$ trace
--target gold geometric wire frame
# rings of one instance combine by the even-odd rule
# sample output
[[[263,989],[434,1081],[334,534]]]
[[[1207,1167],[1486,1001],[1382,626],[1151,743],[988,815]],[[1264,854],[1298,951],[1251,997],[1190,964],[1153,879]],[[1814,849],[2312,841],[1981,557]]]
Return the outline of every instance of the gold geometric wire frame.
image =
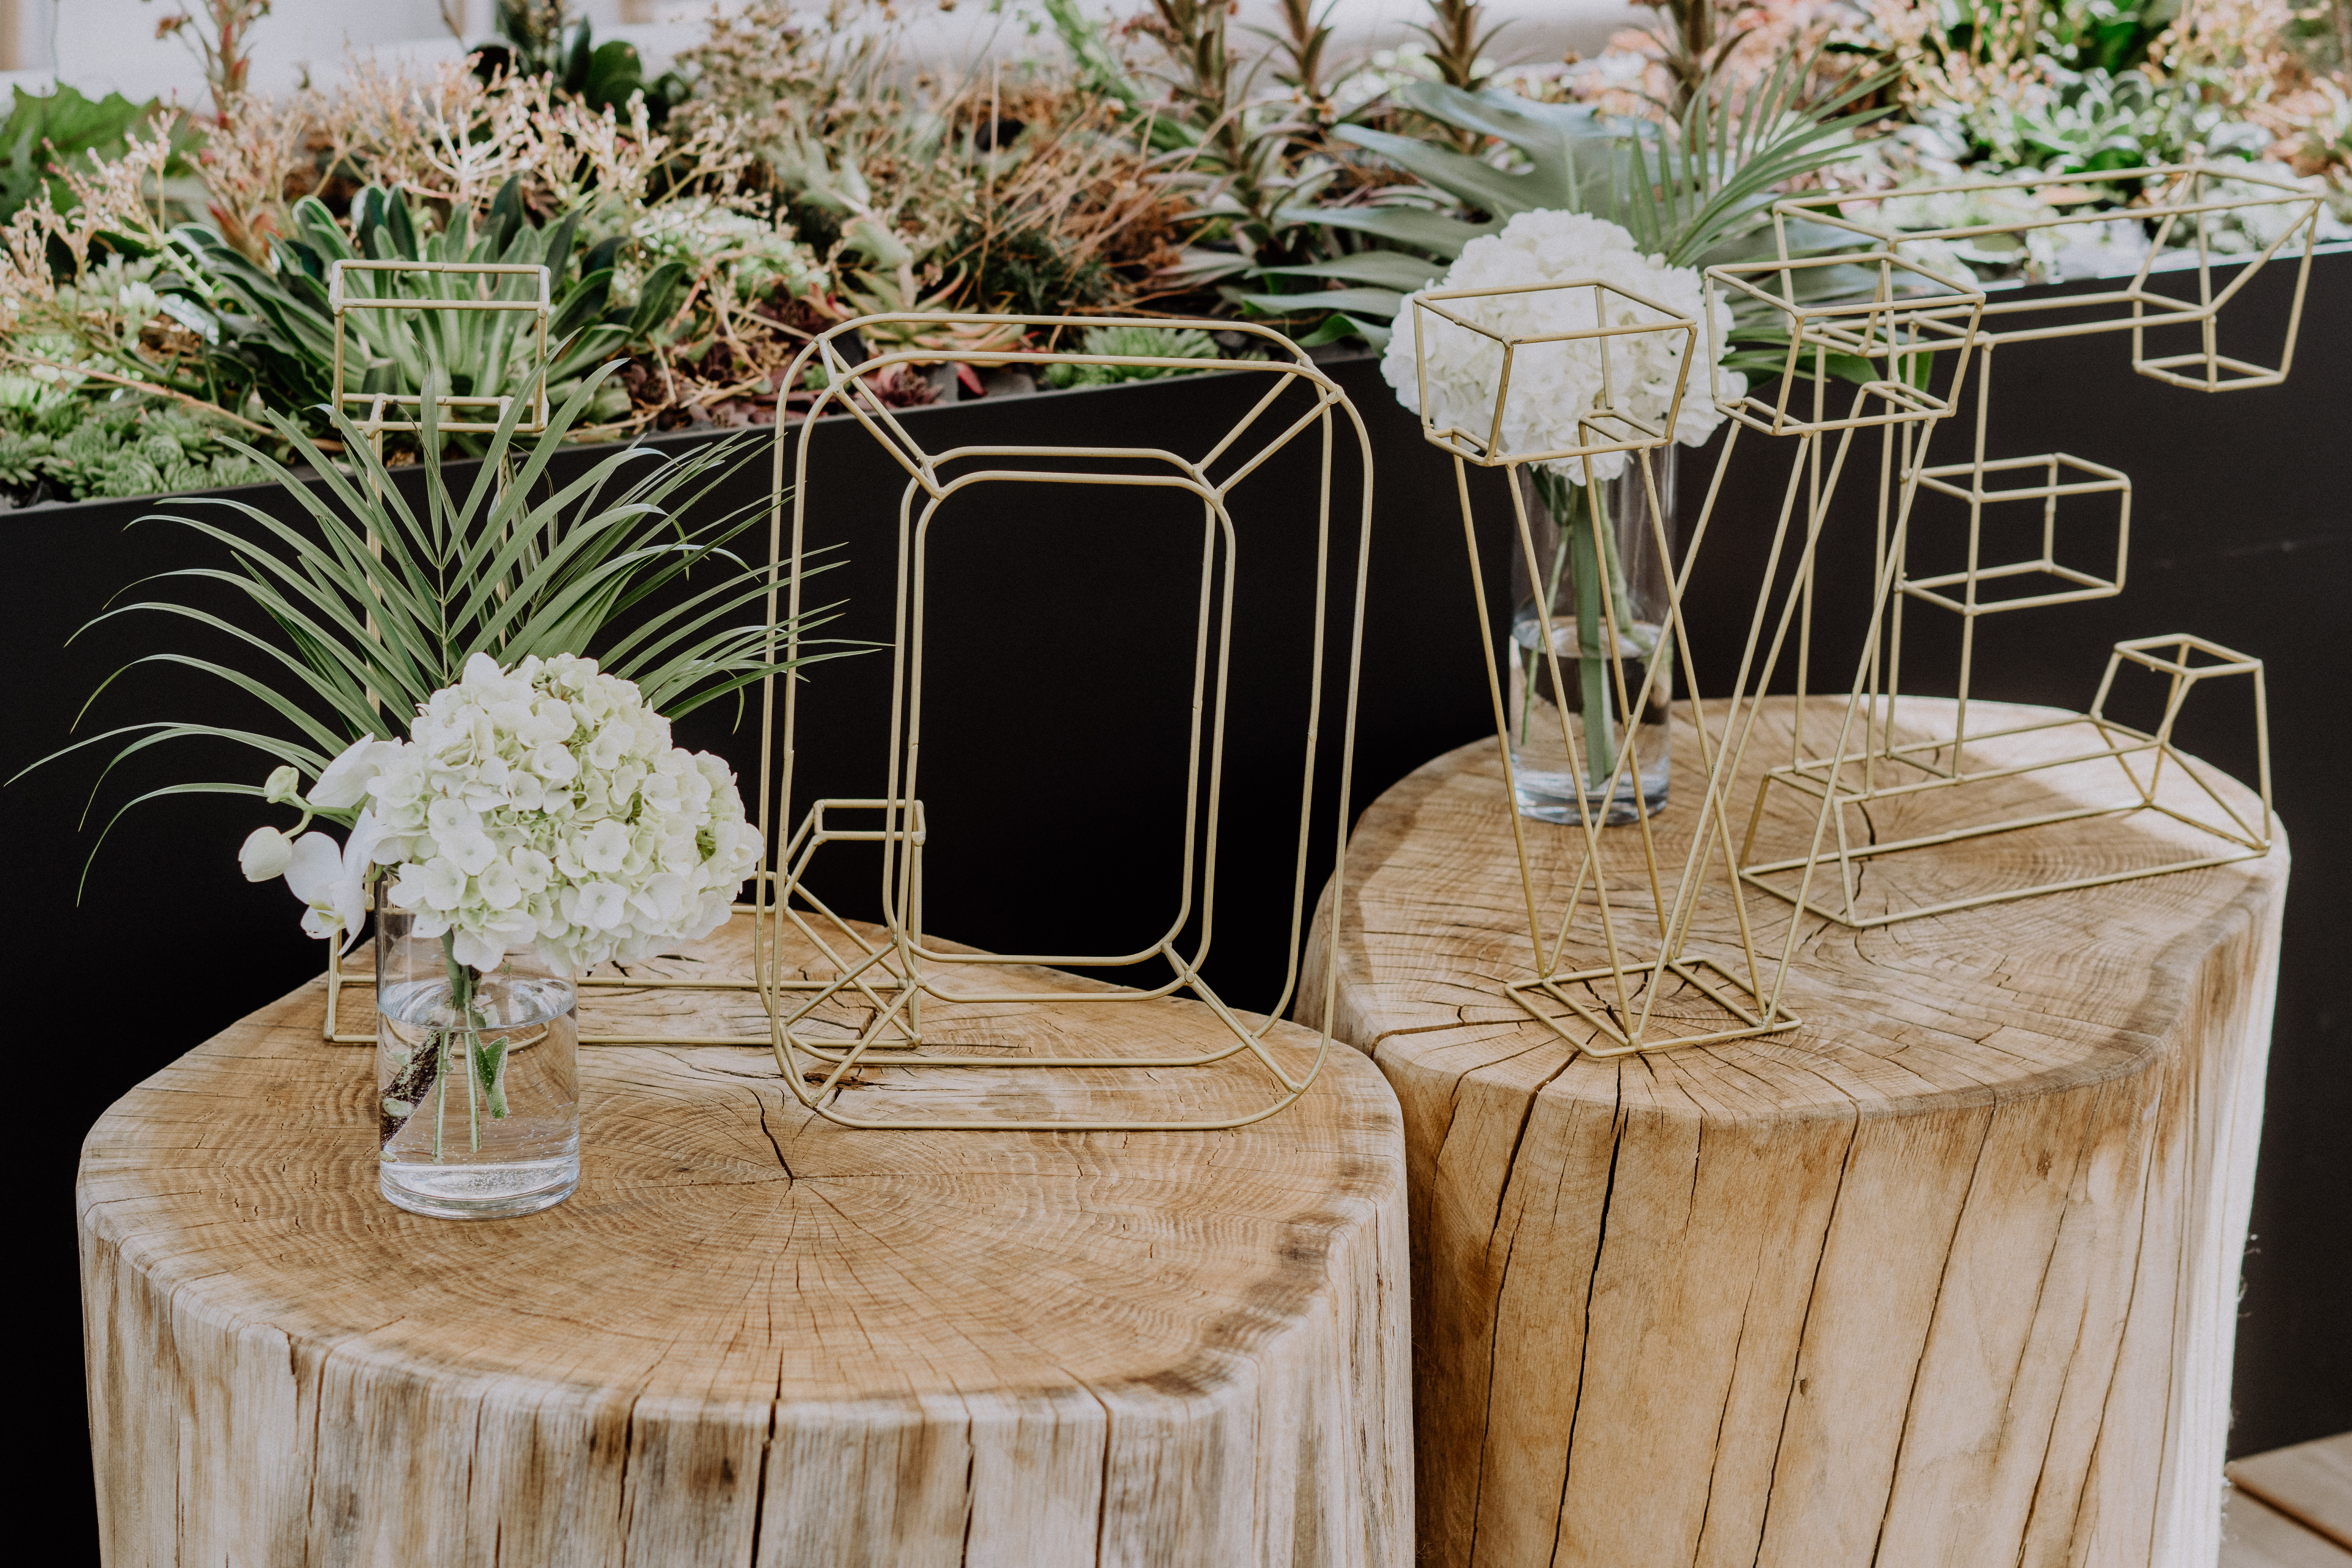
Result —
[[[1971,353],[1956,356],[1948,393],[1934,416],[1885,434],[1879,471],[1872,619],[1832,745],[1809,751],[1806,724],[1816,557],[1808,544],[1780,617],[1801,616],[1790,757],[1759,783],[1739,855],[1740,879],[1800,909],[1855,929],[1869,929],[1947,911],[2262,857],[2271,849],[2268,731],[2261,661],[2184,633],[2117,643],[2088,710],[1980,731],[1969,727],[1978,625],[1985,616],[2115,596],[2126,587],[2132,483],[2120,470],[2063,451],[1996,458],[1987,450],[1996,349],[2063,338],[2129,333],[2133,370],[2167,384],[2214,393],[2275,385],[2290,372],[2321,205],[2317,195],[2270,176],[2196,163],[1902,192],[1906,195],[2012,191],[2046,202],[2053,188],[2145,179],[2162,182],[2130,218],[2155,225],[2147,256],[2125,287],[2050,298],[1987,301],[1973,338],[1975,419],[1968,460],[1930,465],[1926,455],[1935,426],[1959,403]],[[1859,905],[1860,868],[1874,859],[1988,836],[2152,811],[2206,837],[2211,849],[2137,867],[1867,912]],[[1848,819],[1875,804],[2088,764],[2113,763],[2112,797],[1879,842]],[[2171,742],[2182,702],[2220,676],[2250,678],[2263,820],[2248,825]],[[1845,229],[1884,252],[2112,222],[2114,215],[2054,204],[2039,216],[1924,231],[1900,231],[1845,215],[1843,197],[1823,195],[1777,203],[1782,260],[1710,272],[1710,279],[1850,264],[1843,255],[1791,259],[1790,229],[1801,224]],[[1914,603],[1960,617],[1956,700],[1950,731],[1906,739],[1896,731],[1906,605]],[[2273,364],[2221,353],[2218,317],[2250,279],[2299,236],[2303,244],[2285,332]],[[1915,569],[1921,492],[1960,502],[1967,511],[1957,570]],[[2095,566],[2062,559],[2062,509],[2098,496],[2115,498],[2114,545]],[[1802,854],[1760,855],[1756,844],[1774,789],[1817,798],[1814,837]],[[2040,552],[2016,560],[1985,560],[1987,509],[2018,502],[2041,509]],[[2106,711],[2119,669],[2140,667],[2168,682],[2160,719],[2152,730],[2126,725]],[[2218,219],[2267,210],[2280,222],[2258,252],[2224,258],[2242,270],[2217,289],[2211,231]],[[2182,226],[2194,229],[2196,297],[2169,294],[2151,284],[2157,257]],[[2049,732],[2051,754],[2023,763],[1971,765],[1969,749]],[[2158,798],[2168,763],[2194,785],[2212,812],[2199,816]],[[2163,328],[2196,330],[2200,347],[2185,353],[2152,353],[2147,335]],[[1832,858],[1839,876],[1834,898],[1814,897],[1815,872]],[[1825,353],[1815,353],[1810,377],[1818,387],[1828,375]],[[2209,190],[2225,179],[2252,193]],[[2079,730],[2079,745],[2055,731]]]
[[[795,436],[778,425],[771,546],[788,618],[799,616],[807,563],[811,437],[829,407],[852,416],[908,476],[899,504],[888,764],[879,796],[815,799],[774,855],[772,879],[756,905],[754,950],[778,1071],[803,1105],[845,1126],[929,1130],[1190,1131],[1241,1126],[1279,1112],[1310,1088],[1328,1052],[1337,971],[1327,970],[1322,1030],[1310,1062],[1287,1070],[1266,1048],[1265,1037],[1287,1008],[1298,976],[1327,632],[1335,414],[1354,429],[1364,470],[1339,755],[1333,889],[1342,889],[1371,511],[1370,436],[1346,395],[1287,338],[1245,322],[926,312],[867,316],[821,333],[792,363],[783,384],[799,387],[814,369],[824,384]],[[922,925],[922,857],[929,837],[919,781],[929,528],[943,504],[972,486],[997,481],[1143,488],[1192,494],[1202,506],[1202,542],[1184,818],[1183,888],[1174,918],[1156,942],[1123,954],[996,954],[949,950],[926,942]],[[1234,607],[1235,535],[1228,501],[1235,487],[1310,429],[1321,442],[1310,681],[1288,956],[1282,995],[1256,1026],[1237,1016],[1201,976],[1213,923],[1226,690]],[[1268,377],[1269,389],[1202,458],[1159,447],[980,444],[929,453],[866,381],[899,366],[1046,367],[1057,364],[1237,373]],[[927,1073],[1105,1070],[1142,1075],[1141,1096],[1170,1073],[1213,1066],[1239,1057],[1264,1071],[1266,1100],[1237,1114],[1192,1119],[1159,1114],[860,1116],[839,1103],[860,1065]],[[1225,1038],[1210,1048],[1181,1056],[953,1054],[972,1045],[927,1036],[924,1000],[986,1008],[1151,1004],[1187,991],[1212,1013]],[[1120,326],[1238,331],[1258,340],[1270,357],[1203,359],[983,348],[903,348],[848,358],[847,345],[944,331],[967,342],[1002,342],[1011,330],[1069,331]],[[818,851],[843,842],[879,846],[881,932],[873,937],[832,910],[806,881]],[[1155,987],[1090,992],[953,989],[948,977],[1011,966],[1113,968],[1164,961],[1174,977]],[[761,812],[791,810],[798,688],[785,681],[779,729],[772,681],[763,700]],[[1305,388],[1313,404],[1245,454],[1241,444],[1291,389]],[[824,956],[830,976],[786,976],[781,959],[787,928]],[[826,1008],[864,1016],[847,1040],[814,1034]],[[1187,953],[1178,941],[1197,909],[1199,945]],[[782,535],[790,444],[790,537]],[[1239,465],[1219,479],[1209,470],[1231,456]],[[789,618],[788,650],[798,650],[797,618]],[[1035,468],[986,466],[1004,460],[1051,465]]]
[[[329,296],[334,326],[331,406],[349,414],[382,464],[385,434],[422,432],[426,395],[347,389],[345,312],[362,310],[407,312],[478,312],[531,315],[533,371],[524,412],[514,426],[515,436],[543,434],[549,420],[546,372],[552,307],[550,268],[539,264],[442,263],[378,260],[337,260],[329,267]],[[515,405],[515,395],[444,395],[432,398],[440,433],[494,434]],[[331,939],[326,964],[327,996],[320,1033],[325,1044],[373,1046],[376,1034],[342,1031],[340,1026],[341,993],[346,986],[374,986],[375,974],[344,970],[340,951]],[[757,981],[683,979],[650,974],[579,975],[574,984],[583,989],[755,991]],[[465,289],[423,298],[347,294],[344,278],[350,273],[424,275],[439,289]],[[582,1046],[665,1045],[763,1045],[765,1036],[661,1035],[640,1033],[581,1033]],[[514,278],[536,284],[524,298],[505,297],[501,292]],[[366,544],[380,559],[381,546],[371,531]],[[439,418],[447,410],[466,411],[472,417]],[[511,465],[501,466],[500,487],[511,477]],[[734,912],[750,912],[754,906],[738,903]],[[377,635],[372,616],[367,632]]]
[[[1723,804],[1738,761],[1737,701],[1719,745],[1700,703],[1682,603],[1723,482],[1719,468],[1678,567],[1666,532],[1654,464],[1670,457],[1700,323],[1657,302],[1594,279],[1500,289],[1433,290],[1414,296],[1415,350],[1424,438],[1452,455],[1535,972],[1501,988],[1528,1016],[1584,1053],[1601,1058],[1784,1033],[1802,1022],[1782,1004],[1789,949],[1769,968],[1759,952],[1736,868]],[[1664,620],[1654,634],[1676,658],[1645,659],[1638,688],[1629,689],[1623,649],[1640,645],[1622,633],[1633,613],[1612,573],[1595,570],[1606,669],[1619,714],[1648,711],[1662,671],[1680,663],[1705,783],[1691,843],[1671,890],[1646,810],[1633,813],[1641,860],[1625,896],[1610,886],[1623,837],[1604,834],[1599,814],[1622,790],[1639,796],[1641,726],[1629,721],[1609,780],[1591,779],[1567,702],[1552,703],[1576,802],[1579,860],[1558,921],[1547,920],[1519,794],[1504,676],[1482,571],[1468,468],[1504,469],[1522,560],[1531,584],[1545,583],[1521,471],[1534,465],[1580,464],[1594,562],[1604,560],[1610,521],[1596,460],[1614,453],[1636,467],[1651,545],[1664,566]],[[1559,353],[1597,356],[1601,373],[1596,404],[1578,416],[1574,445],[1539,450],[1513,450],[1503,432],[1520,359],[1556,345]],[[1474,332],[1499,350],[1496,387],[1484,430],[1440,422],[1427,385],[1430,334],[1445,330]],[[1624,406],[1615,388],[1615,341],[1644,336],[1677,341],[1677,384],[1661,417],[1643,419]],[[1463,301],[1591,292],[1594,326],[1555,332],[1507,333],[1484,325]],[[1826,422],[1792,416],[1786,401],[1743,409],[1737,416],[1756,428],[1811,439],[1821,429],[1922,416],[1918,394],[1892,383],[1874,390],[1888,410]],[[1885,358],[1889,307],[1885,300],[1832,309],[1811,322],[1813,336],[1833,335],[1840,353]],[[1692,925],[1717,872],[1737,922],[1740,970],[1693,948]],[[1534,592],[1537,641],[1554,692],[1567,692],[1549,592]],[[1702,1021],[1662,1016],[1657,1005],[1675,982],[1713,1006],[1715,1017]],[[1967,331],[1929,312],[1912,324],[1966,341]],[[1598,963],[1577,963],[1567,955],[1573,936]],[[1594,930],[1579,927],[1589,888]]]

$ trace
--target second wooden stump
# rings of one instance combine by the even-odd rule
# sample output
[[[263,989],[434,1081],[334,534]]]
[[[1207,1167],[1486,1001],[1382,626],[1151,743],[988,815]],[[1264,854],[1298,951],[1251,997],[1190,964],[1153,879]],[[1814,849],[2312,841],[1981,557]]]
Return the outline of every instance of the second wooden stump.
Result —
[[[2216,1551],[2235,1303],[2262,1102],[2287,855],[1859,931],[1808,919],[1788,996],[1807,1025],[1790,1036],[1608,1060],[1579,1056],[1501,994],[1532,971],[1501,773],[1491,741],[1442,756],[1384,795],[1360,820],[1344,905],[1320,912],[1301,995],[1319,1000],[1321,965],[1339,965],[1336,1032],[1376,1058],[1404,1107],[1411,1210],[1422,1561],[1445,1564],[1838,1568],[1885,1565],[2210,1564]],[[2092,822],[1959,844],[1874,864],[1869,875],[1948,896],[2115,864],[2148,850],[2146,822]],[[1679,865],[1698,793],[1687,769],[1657,826]],[[1573,868],[1566,830],[1541,828],[1555,912]],[[1786,754],[1789,711],[1770,709],[1759,752]],[[1749,903],[1776,947],[1788,909],[1759,894]],[[1949,795],[1879,831],[1929,832]],[[2070,781],[2045,773],[2011,787],[2063,794]]]

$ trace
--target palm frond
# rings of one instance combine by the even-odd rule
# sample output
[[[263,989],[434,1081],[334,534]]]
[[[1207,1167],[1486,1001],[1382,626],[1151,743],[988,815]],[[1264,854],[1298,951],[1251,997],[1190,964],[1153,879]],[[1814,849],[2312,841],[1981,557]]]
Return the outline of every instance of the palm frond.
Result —
[[[714,492],[757,453],[763,437],[752,431],[677,457],[637,446],[604,456],[558,485],[544,482],[556,450],[593,402],[610,364],[584,378],[538,435],[518,436],[519,399],[485,442],[484,472],[458,491],[441,469],[435,408],[449,384],[437,369],[425,375],[423,504],[414,502],[358,427],[339,409],[326,415],[345,443],[341,465],[291,420],[272,416],[295,460],[316,471],[316,486],[256,449],[245,448],[291,499],[294,521],[235,498],[194,498],[210,511],[161,510],[138,521],[175,526],[226,556],[227,563],[184,565],[141,579],[141,584],[196,585],[247,607],[235,616],[164,592],[107,606],[82,629],[127,616],[163,616],[225,639],[234,653],[217,659],[167,647],[136,657],[102,680],[91,701],[133,670],[159,663],[194,669],[260,703],[286,728],[282,734],[170,720],[116,729],[67,746],[34,766],[128,735],[98,775],[100,784],[128,759],[170,742],[203,738],[247,745],[314,777],[331,756],[364,735],[398,735],[434,691],[456,682],[477,652],[510,666],[527,656],[584,655],[640,685],[649,703],[673,717],[780,672],[856,649],[809,639],[838,607],[812,610],[792,625],[746,618],[772,591],[771,568],[728,548],[768,510],[766,498],[707,517]],[[219,789],[257,794],[247,785],[180,784],[139,798]]]

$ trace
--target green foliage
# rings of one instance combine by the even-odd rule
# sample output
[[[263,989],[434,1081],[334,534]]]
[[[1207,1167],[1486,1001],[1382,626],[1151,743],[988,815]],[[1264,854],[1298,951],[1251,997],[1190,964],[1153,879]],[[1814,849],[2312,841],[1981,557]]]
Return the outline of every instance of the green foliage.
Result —
[[[0,486],[24,499],[44,482],[74,500],[218,489],[259,482],[265,474],[218,426],[163,401],[137,398],[98,404],[27,377],[0,376]]]
[[[1974,68],[1980,76],[1996,76],[2014,60],[2031,60],[2035,79],[2026,91],[1991,91],[1965,108],[1928,106],[1919,118],[1960,142],[1959,160],[2000,170],[2024,168],[2052,174],[2090,174],[2183,161],[2194,145],[2207,156],[2260,157],[2271,138],[2260,127],[2233,118],[2224,104],[2208,101],[2193,68],[2161,76],[2149,69],[2153,47],[2181,11],[2179,0],[2135,5],[2111,0],[2062,0],[2022,13],[1996,0],[1950,0],[1948,25],[1923,44],[1948,71]],[[2138,193],[2118,187],[2110,194],[2119,202]]]
[[[1214,360],[1220,357],[1219,348],[1210,335],[1201,330],[1129,326],[1110,326],[1087,329],[1081,337],[1084,352],[1092,354],[1147,356],[1161,358]],[[1131,381],[1150,380],[1193,373],[1171,367],[1063,364],[1049,365],[1044,374],[1045,385],[1055,389],[1105,385]]]
[[[541,228],[527,220],[516,182],[509,182],[478,233],[468,211],[445,232],[422,237],[400,195],[369,185],[354,198],[356,241],[314,197],[294,205],[295,232],[277,243],[271,268],[254,264],[209,226],[190,224],[174,231],[173,241],[194,274],[210,286],[175,285],[186,315],[218,345],[208,356],[209,369],[223,383],[251,385],[271,408],[303,410],[313,431],[325,428],[320,408],[331,395],[335,333],[328,279],[333,261],[356,259],[545,265],[551,273],[550,396],[560,399],[594,363],[626,346],[644,342],[670,322],[683,294],[685,268],[666,262],[646,278],[634,308],[609,306],[619,240],[593,246],[573,268],[576,214]],[[539,371],[537,333],[529,311],[347,311],[344,376],[348,391],[417,394],[433,376],[458,396],[526,395]],[[368,297],[417,300],[479,297],[479,277],[370,272],[347,274],[347,289]],[[488,297],[520,301],[536,297],[535,280],[519,274],[500,280]],[[593,411],[604,417],[627,408],[617,384]],[[478,449],[481,439],[452,438]]]
[[[587,20],[572,23],[568,5],[545,0],[498,0],[494,26],[501,41],[478,45],[478,70],[486,79],[502,69],[521,75],[553,77],[558,89],[596,110],[624,110],[634,93],[644,92],[650,121],[658,124],[689,92],[688,85],[673,72],[647,81],[637,49],[625,40],[611,40],[598,46]]]
[[[0,427],[13,434],[66,435],[80,422],[88,409],[85,401],[57,383],[21,374],[0,373]]]
[[[988,236],[976,221],[955,238],[951,249],[971,258],[975,266],[970,291],[982,309],[1024,314],[1052,314],[1101,303],[1111,294],[1110,271],[1098,256],[1074,259],[1051,233],[1032,226]]]
[[[135,103],[114,92],[94,101],[67,85],[48,95],[35,95],[15,87],[13,107],[0,128],[0,223],[11,217],[46,184],[53,205],[64,212],[75,204],[62,180],[48,172],[54,163],[88,169],[94,160],[118,158],[126,151],[128,135],[157,113],[157,102]]]
[[[450,490],[437,459],[426,461],[424,508],[412,507],[349,420],[336,420],[350,467],[341,467],[289,421],[272,416],[296,459],[317,470],[325,496],[254,447],[239,448],[292,499],[307,521],[298,528],[241,500],[198,498],[210,512],[166,511],[140,520],[184,529],[225,551],[230,565],[181,567],[146,583],[199,584],[240,597],[272,632],[257,632],[184,599],[158,596],[114,605],[90,626],[120,616],[161,615],[208,627],[243,650],[236,664],[174,652],[151,653],[118,669],[99,690],[131,670],[159,662],[198,669],[260,700],[283,721],[274,733],[163,721],[115,729],[47,757],[116,742],[107,771],[140,751],[172,740],[206,738],[236,742],[313,776],[355,739],[394,731],[478,651],[509,666],[530,655],[586,654],[608,672],[635,680],[654,709],[674,718],[798,662],[779,658],[792,628],[745,617],[769,591],[767,566],[732,554],[728,544],[766,514],[764,502],[690,528],[680,519],[728,473],[766,445],[756,436],[671,457],[637,446],[613,454],[560,487],[548,480],[548,465],[598,390],[591,377],[537,436],[517,443],[510,414],[468,490]],[[155,792],[255,794],[250,784],[187,784]],[[831,618],[823,609],[802,617],[803,633]],[[511,481],[499,482],[509,457],[517,459]]]
[[[1671,266],[1702,268],[1773,254],[1770,205],[1785,183],[1850,156],[1853,132],[1885,112],[1856,107],[1892,78],[1852,79],[1826,96],[1807,100],[1811,61],[1790,55],[1738,105],[1720,106],[1706,93],[1695,94],[1671,131],[1603,115],[1586,106],[1536,102],[1501,90],[1471,91],[1434,83],[1414,83],[1399,93],[1408,107],[1439,124],[1501,143],[1517,155],[1511,169],[1436,141],[1352,125],[1339,127],[1338,137],[1380,155],[1421,182],[1384,205],[1292,210],[1283,217],[1363,235],[1386,247],[1314,264],[1265,269],[1264,276],[1318,279],[1343,286],[1319,295],[1245,295],[1245,304],[1273,314],[1313,307],[1342,312],[1367,336],[1381,342],[1408,292],[1435,281],[1471,239],[1498,231],[1516,214],[1542,209],[1584,212],[1626,227],[1644,252],[1663,254]]]
[[[1962,121],[1971,156],[1999,168],[2030,168],[2052,174],[2095,173],[2184,162],[2193,144],[2208,156],[2261,157],[2271,138],[2260,126],[2231,119],[2223,106],[2202,102],[2194,91],[2154,81],[2143,71],[2096,68],[2079,72],[2051,67],[2054,93],[2019,103],[2003,99],[1989,100]]]
[[[1945,25],[1931,46],[1944,57],[1967,56],[1990,62],[2023,42],[2030,52],[2066,69],[2116,73],[2147,63],[2153,44],[2182,10],[2181,0],[2152,0],[2146,5],[2117,4],[2116,0],[2057,0],[2021,15],[2011,0],[1944,0]]]
[[[1192,247],[1179,268],[1196,287],[1313,255],[1299,245],[1313,236],[1291,215],[1329,184],[1337,170],[1329,157],[1299,155],[1300,143],[1312,128],[1296,104],[1258,93],[1255,80],[1265,61],[1244,58],[1231,46],[1229,7],[1221,0],[1153,0],[1135,26],[1157,43],[1166,59],[1167,111],[1189,153],[1182,172],[1170,176],[1171,184],[1189,191],[1195,214],[1208,221],[1203,233],[1232,248]]]
[[[1143,91],[1126,70],[1108,38],[1103,25],[1083,14],[1078,0],[1041,0],[1047,17],[1078,68],[1080,79],[1089,89],[1134,110],[1143,107]],[[1151,116],[1146,134],[1148,145],[1155,152],[1175,151],[1197,145],[1199,134],[1181,121],[1163,114]]]
[[[1427,42],[1428,58],[1438,68],[1444,84],[1462,89],[1475,88],[1485,75],[1476,68],[1488,53],[1504,24],[1483,31],[1485,6],[1471,0],[1429,0],[1430,21],[1414,28]]]

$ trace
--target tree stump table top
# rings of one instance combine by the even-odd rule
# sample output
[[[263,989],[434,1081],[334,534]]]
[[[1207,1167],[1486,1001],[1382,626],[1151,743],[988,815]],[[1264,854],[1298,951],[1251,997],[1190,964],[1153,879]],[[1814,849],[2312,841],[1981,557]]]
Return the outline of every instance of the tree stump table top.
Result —
[[[89,1135],[78,1189],[102,1533],[110,1563],[889,1565],[1164,1563],[1404,1564],[1412,1554],[1402,1153],[1394,1098],[1363,1058],[1337,1047],[1307,1096],[1269,1121],[1210,1134],[856,1131],[814,1117],[786,1090],[764,1048],[591,1047],[581,1051],[583,1180],[568,1203],[524,1219],[442,1222],[400,1212],[376,1194],[373,1050],[320,1044],[323,984],[314,983],[194,1050],[123,1098]],[[590,993],[583,1027],[765,1032],[752,992]],[[1029,969],[1017,983],[1073,991],[1053,1030],[1202,1034],[1207,1011],[1186,1002],[1086,1005],[1090,982]],[[741,973],[750,921],[740,915],[695,962]],[[1018,1045],[1045,1015],[997,1009],[992,1037]],[[904,1069],[861,1067],[869,1110]],[[1171,1091],[1215,1098],[1216,1072],[1204,1068]],[[1058,1075],[1034,1071],[1024,1089],[1050,1109]],[[1276,1045],[1310,1050],[1314,1036],[1284,1023]]]
[[[1359,822],[1343,903],[1320,910],[1300,994],[1318,1003],[1323,965],[1338,965],[1335,1034],[1374,1056],[1402,1102],[1412,1201],[1420,1548],[1445,1564],[1672,1565],[2200,1564],[2214,1560],[2239,1261],[2245,1239],[2287,859],[2283,837],[2269,858],[1856,931],[1807,916],[1785,995],[1804,1026],[1781,1036],[1604,1059],[1580,1055],[1502,992],[1534,971],[1502,773],[1491,739],[1439,757],[1387,792]],[[1867,862],[1862,896],[1924,903],[2184,856],[2162,819],[2145,814],[1964,841]],[[2066,769],[1870,807],[1877,842],[2082,803],[2116,781]],[[1686,710],[1678,717],[1674,800],[1654,823],[1665,864],[1679,868],[1694,826],[1697,750]],[[1581,830],[1528,824],[1553,921],[1581,858]],[[1811,799],[1775,790],[1757,858],[1803,854]],[[1736,959],[1729,896],[1717,889],[1694,928],[1699,952]],[[1791,705],[1767,703],[1750,760],[1788,758]],[[1751,889],[1759,947],[1778,953],[1790,906]],[[2024,762],[2069,738],[2063,730],[1995,744],[1976,765]],[[1898,718],[1914,733],[1949,732],[1950,705],[1906,700]],[[1972,729],[2044,714],[1972,703]],[[2252,793],[2208,771],[2208,782],[2257,822]],[[1735,842],[1757,794],[1752,776],[1731,794]]]

